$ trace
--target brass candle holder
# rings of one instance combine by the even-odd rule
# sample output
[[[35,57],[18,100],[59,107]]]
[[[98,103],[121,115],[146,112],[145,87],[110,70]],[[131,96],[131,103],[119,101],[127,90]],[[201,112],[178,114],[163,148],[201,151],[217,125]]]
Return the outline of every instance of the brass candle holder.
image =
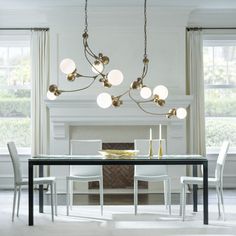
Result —
[[[153,150],[152,139],[150,139],[149,142],[149,157],[152,157],[153,155]]]
[[[162,143],[162,139],[159,139],[159,143],[158,152],[158,159],[162,159],[163,154]]]

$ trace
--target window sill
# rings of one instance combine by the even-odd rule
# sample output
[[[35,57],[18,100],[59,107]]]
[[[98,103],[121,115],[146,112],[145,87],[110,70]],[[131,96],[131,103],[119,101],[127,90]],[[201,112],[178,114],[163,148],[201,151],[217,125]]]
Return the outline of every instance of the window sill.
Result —
[[[216,147],[214,148],[206,148],[206,151],[207,155],[216,155],[216,154],[218,155],[220,151],[220,147]],[[236,155],[236,147],[229,147],[229,149],[228,154],[231,155]]]
[[[17,148],[18,155],[25,156],[23,155],[27,156],[30,156],[31,154],[31,148]],[[7,148],[0,148],[0,155],[9,155],[9,152]]]

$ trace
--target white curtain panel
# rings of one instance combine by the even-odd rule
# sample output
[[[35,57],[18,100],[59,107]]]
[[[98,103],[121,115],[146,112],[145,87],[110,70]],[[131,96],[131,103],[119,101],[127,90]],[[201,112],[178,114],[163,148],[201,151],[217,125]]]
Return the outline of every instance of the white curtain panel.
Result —
[[[49,117],[48,110],[44,101],[48,89],[49,83],[49,31],[43,30],[32,30],[31,37],[31,58],[32,66],[31,64],[32,72],[32,116],[32,155],[43,154],[47,154],[49,149]]]
[[[193,95],[193,101],[190,107],[188,113],[187,126],[187,131],[188,153],[195,154],[199,154],[204,156],[206,155],[205,138],[205,119],[204,96],[204,87],[203,64],[203,39],[201,30],[196,30],[192,31],[187,31],[187,92],[188,95]]]

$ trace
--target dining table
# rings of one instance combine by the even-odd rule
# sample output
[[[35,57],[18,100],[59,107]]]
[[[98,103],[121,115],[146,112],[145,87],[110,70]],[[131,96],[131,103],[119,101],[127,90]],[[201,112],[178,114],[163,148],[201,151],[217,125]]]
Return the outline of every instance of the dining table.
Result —
[[[36,155],[28,159],[28,179],[29,177],[28,188],[29,193],[28,196],[28,225],[33,227],[34,223],[34,193],[33,184],[34,170],[34,166],[39,166],[39,176],[42,177],[44,176],[43,170],[45,165],[49,166],[54,165],[118,165],[190,165],[194,167],[192,172],[193,176],[197,176],[197,166],[203,166],[203,224],[208,224],[208,162],[207,158],[200,155],[163,155],[162,157],[156,156],[140,155],[129,157],[105,157],[101,155]],[[42,184],[39,188],[39,212],[43,213],[43,207],[44,203],[43,198],[43,188]],[[193,210],[197,212],[197,186],[193,186]]]

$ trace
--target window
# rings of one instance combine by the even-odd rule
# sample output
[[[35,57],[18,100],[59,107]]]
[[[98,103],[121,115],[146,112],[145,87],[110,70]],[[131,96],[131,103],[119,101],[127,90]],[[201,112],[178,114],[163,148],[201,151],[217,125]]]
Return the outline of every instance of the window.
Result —
[[[30,121],[31,113],[31,89],[30,66],[30,41],[28,36],[4,35],[0,35],[0,152],[6,149],[6,143],[9,141],[14,141],[21,152],[22,151],[29,151],[31,144],[31,119]]]
[[[231,148],[236,148],[236,40],[231,40],[222,39],[218,40],[204,40],[203,56],[204,66],[205,97],[206,134],[206,146],[208,151],[212,151],[221,146],[223,139],[229,139]]]

